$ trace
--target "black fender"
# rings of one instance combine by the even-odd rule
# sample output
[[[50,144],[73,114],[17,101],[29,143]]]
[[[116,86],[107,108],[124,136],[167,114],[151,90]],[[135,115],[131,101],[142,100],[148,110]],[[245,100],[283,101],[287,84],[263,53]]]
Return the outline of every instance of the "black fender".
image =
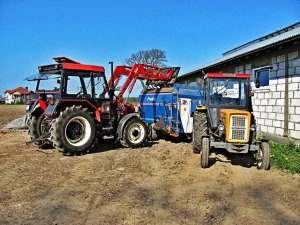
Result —
[[[28,115],[36,115],[36,116],[42,113],[43,112],[44,112],[40,105],[38,101],[36,101],[38,100],[34,101],[31,105],[29,110],[27,111],[26,111]]]
[[[28,102],[26,105],[26,113],[29,114],[33,112],[36,108],[37,102],[39,101],[35,100],[31,100],[28,105]]]
[[[139,114],[137,113],[130,113],[126,115],[119,121],[119,122],[117,130],[118,138],[118,139],[122,139],[123,137],[123,133],[125,125],[127,122],[134,118],[139,118]]]
[[[55,102],[53,105],[51,104],[48,105],[46,110],[45,113],[46,115],[50,115],[53,116],[54,114],[55,109],[57,108],[60,103],[61,102]]]

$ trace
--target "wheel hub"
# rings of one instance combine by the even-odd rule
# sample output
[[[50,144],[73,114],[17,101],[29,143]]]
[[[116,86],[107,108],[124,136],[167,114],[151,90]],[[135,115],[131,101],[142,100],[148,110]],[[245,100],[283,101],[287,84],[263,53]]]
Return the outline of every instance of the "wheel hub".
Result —
[[[86,142],[89,138],[90,132],[90,126],[88,122],[85,118],[81,117],[75,117],[70,120],[65,129],[65,133],[67,141],[71,144],[75,146],[79,146]]]
[[[143,138],[143,136],[145,131],[143,126],[139,124],[133,124],[129,129],[129,138],[131,142],[136,143],[140,142]]]
[[[67,129],[67,134],[69,138],[75,140],[80,139],[81,135],[82,137],[83,132],[83,128],[81,124],[73,122],[74,123],[69,124],[68,128]]]
[[[136,137],[139,135],[139,131],[138,130],[134,130],[132,133],[133,136]]]

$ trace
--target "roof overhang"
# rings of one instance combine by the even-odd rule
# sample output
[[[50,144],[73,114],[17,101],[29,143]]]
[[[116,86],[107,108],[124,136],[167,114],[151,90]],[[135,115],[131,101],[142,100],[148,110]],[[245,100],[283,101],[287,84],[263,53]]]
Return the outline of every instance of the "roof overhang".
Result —
[[[245,74],[229,73],[207,73],[204,78],[208,77],[209,78],[249,78],[252,76],[249,74]]]
[[[38,67],[40,73],[59,73],[60,69],[69,70],[75,70],[80,71],[95,72],[104,73],[105,71],[104,67],[100,66],[90,65],[86,64],[82,64],[66,57],[56,57],[52,58],[57,62],[57,64],[53,64],[45,65]]]
[[[279,45],[292,41],[299,38],[300,36],[300,25],[299,27],[297,23],[297,26],[291,30],[290,30],[271,38],[263,40],[259,42],[248,45],[238,50],[231,53],[228,53],[217,59],[209,63],[203,65],[185,74],[178,77],[177,80],[185,79],[186,78],[202,71],[234,60],[238,58],[244,57],[251,54]]]

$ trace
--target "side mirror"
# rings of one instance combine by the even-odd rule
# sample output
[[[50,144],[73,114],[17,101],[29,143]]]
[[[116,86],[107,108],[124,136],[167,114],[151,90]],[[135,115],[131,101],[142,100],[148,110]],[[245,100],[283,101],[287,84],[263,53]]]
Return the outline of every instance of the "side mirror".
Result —
[[[60,84],[60,79],[57,79],[57,84]]]

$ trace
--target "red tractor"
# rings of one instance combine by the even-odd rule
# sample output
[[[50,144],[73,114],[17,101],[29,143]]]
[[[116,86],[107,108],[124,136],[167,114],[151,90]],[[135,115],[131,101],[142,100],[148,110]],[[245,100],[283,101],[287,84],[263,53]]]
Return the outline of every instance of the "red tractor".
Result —
[[[123,145],[135,147],[141,146],[144,142],[145,136],[140,134],[142,132],[146,133],[147,127],[138,117],[135,112],[135,108],[123,99],[123,95],[130,85],[129,93],[131,92],[137,79],[143,80],[147,80],[147,85],[164,85],[175,80],[178,74],[178,68],[167,68],[163,69],[149,65],[137,64],[132,67],[118,66],[111,75],[111,80],[107,82],[104,68],[100,66],[82,64],[73,60],[63,57],[54,58],[56,63],[39,67],[39,74],[33,76],[27,79],[37,81],[36,95],[27,107],[27,111],[29,114],[29,133],[32,141],[39,145],[52,145],[57,149],[67,155],[78,155],[90,152],[96,140],[113,139],[118,136]],[[50,80],[55,80],[58,87],[49,91],[40,88],[40,84],[43,79]],[[115,95],[115,87],[118,83],[122,75],[128,76],[118,96]],[[137,138],[132,142],[123,134],[133,135]]]

